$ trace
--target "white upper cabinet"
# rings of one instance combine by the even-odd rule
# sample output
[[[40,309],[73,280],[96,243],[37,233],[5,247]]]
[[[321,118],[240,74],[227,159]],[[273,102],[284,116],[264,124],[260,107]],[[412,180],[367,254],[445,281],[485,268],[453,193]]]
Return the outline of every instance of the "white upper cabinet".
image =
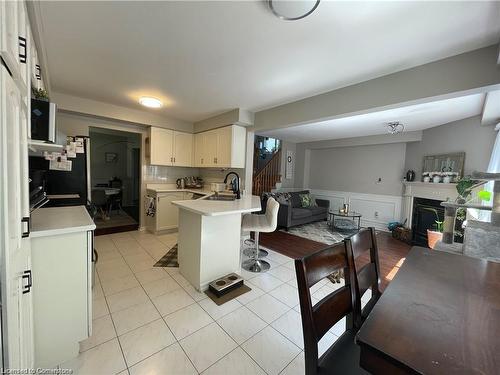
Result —
[[[245,164],[246,136],[246,128],[239,126],[234,125],[195,134],[195,166],[200,167],[242,168],[244,168]]]
[[[193,164],[193,134],[174,131],[173,142],[173,166],[180,166],[191,167]]]
[[[150,158],[150,164],[155,165],[172,165],[173,161],[173,155],[172,157],[173,147],[173,131],[171,130],[153,127],[151,127],[150,132],[149,142]]]
[[[27,92],[28,97],[30,97],[30,75],[31,67],[29,59],[29,46],[32,42],[32,38],[28,37],[29,21],[26,8],[26,5],[24,1],[18,1],[18,49],[19,71],[19,76],[18,80],[22,91]]]
[[[15,1],[0,1],[0,54],[7,65],[14,78],[18,77],[19,73],[19,61],[18,56],[19,52],[18,43],[18,3]]]
[[[167,129],[151,127],[149,141],[149,152],[150,164],[155,165],[178,166],[184,166],[188,167],[192,166],[193,151],[193,135],[188,133],[179,132]]]

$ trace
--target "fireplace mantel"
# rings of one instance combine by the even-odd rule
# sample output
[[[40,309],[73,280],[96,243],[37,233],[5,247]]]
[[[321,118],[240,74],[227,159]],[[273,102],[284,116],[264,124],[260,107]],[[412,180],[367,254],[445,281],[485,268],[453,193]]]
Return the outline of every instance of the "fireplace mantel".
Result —
[[[441,200],[439,201],[453,200],[453,201],[457,198],[458,194],[456,188],[457,183],[436,183],[428,182],[430,183],[422,182],[403,182],[404,186],[404,191],[403,196],[409,196],[430,199]]]

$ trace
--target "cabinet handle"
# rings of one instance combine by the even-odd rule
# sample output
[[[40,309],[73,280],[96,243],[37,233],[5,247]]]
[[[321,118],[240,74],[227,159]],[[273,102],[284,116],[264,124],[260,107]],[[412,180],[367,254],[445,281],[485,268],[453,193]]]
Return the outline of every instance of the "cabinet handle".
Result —
[[[204,159],[202,157],[201,160],[201,164],[203,164]]]
[[[23,50],[22,54],[20,50],[19,54],[19,59],[21,63],[26,64],[27,62],[27,43],[26,38],[19,36],[19,47]]]
[[[175,157],[173,158],[174,164],[176,162],[176,158]]]
[[[37,79],[37,80],[41,80],[41,68],[39,64],[36,64],[35,66],[36,70],[35,75]]]
[[[24,224],[22,223],[27,223],[27,231],[22,231],[22,238],[26,238],[29,237],[30,233],[30,217],[23,217],[21,220],[22,225]]]
[[[27,285],[25,285],[24,284],[22,293],[25,294],[31,292],[32,282],[32,274],[31,270],[27,270],[23,272],[22,279],[27,279]]]

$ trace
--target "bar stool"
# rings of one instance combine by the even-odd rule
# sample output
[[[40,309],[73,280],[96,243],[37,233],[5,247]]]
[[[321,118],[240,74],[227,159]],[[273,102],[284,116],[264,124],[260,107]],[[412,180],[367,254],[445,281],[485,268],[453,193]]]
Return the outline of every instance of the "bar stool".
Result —
[[[257,273],[261,272],[265,272],[270,269],[270,264],[267,262],[259,258],[259,236],[260,232],[268,233],[269,232],[273,232],[277,227],[277,220],[279,208],[279,204],[274,198],[269,198],[266,207],[266,213],[262,215],[256,215],[248,214],[243,216],[242,221],[242,231],[247,232],[254,232],[254,236],[255,248],[253,252],[253,258],[247,260],[242,263],[243,268],[248,271]]]

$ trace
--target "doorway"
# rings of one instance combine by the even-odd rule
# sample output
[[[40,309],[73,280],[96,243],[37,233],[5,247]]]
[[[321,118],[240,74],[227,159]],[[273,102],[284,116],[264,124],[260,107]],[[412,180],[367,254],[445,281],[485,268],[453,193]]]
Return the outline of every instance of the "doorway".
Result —
[[[91,127],[89,131],[90,141],[90,166],[91,188],[91,199],[96,227],[95,235],[100,235],[135,230],[139,228],[140,212],[140,194],[141,134],[104,128]]]

